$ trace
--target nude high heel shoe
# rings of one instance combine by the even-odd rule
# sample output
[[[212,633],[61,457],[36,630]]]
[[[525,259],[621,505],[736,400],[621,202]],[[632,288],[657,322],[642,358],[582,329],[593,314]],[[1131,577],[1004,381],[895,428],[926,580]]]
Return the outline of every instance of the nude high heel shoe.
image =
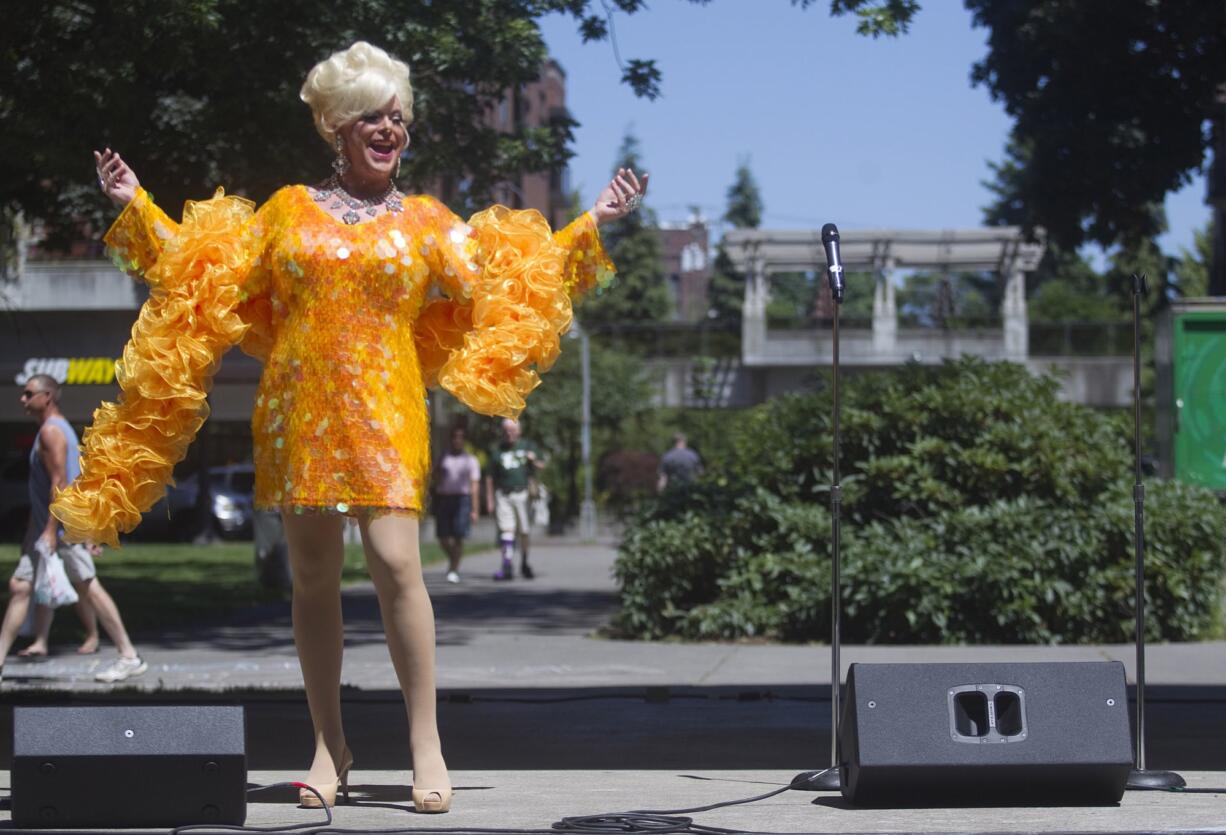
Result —
[[[338,779],[331,783],[313,786],[323,798],[323,805],[330,807],[335,806],[339,788],[346,804],[349,802],[348,781],[348,774],[354,762],[351,752],[346,747],[343,764],[338,771]],[[299,805],[304,808],[321,808],[320,799],[311,792],[305,789],[300,789],[299,798]]]
[[[449,811],[454,790],[450,788],[444,789],[420,789],[414,786],[411,793],[414,810],[419,813],[445,813]]]

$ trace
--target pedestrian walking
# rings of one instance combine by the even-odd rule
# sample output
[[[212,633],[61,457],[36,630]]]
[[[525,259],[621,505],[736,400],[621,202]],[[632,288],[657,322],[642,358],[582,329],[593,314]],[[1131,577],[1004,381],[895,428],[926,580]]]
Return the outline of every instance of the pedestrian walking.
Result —
[[[284,186],[253,214],[249,201],[221,195],[189,205],[178,225],[156,206],[129,166],[111,149],[95,154],[100,186],[124,210],[105,238],[118,260],[153,286],[124,357],[126,375],[123,402],[94,422],[86,452],[87,474],[53,506],[72,536],[108,541],[120,527],[134,526],[199,424],[200,406],[220,356],[234,343],[264,362],[252,423],[256,471],[255,504],[282,512],[293,577],[293,627],[314,733],[314,756],[305,780],[331,806],[354,764],[341,721],[340,678],[344,636],[339,595],[344,517],[356,516],[408,714],[414,807],[418,812],[446,812],[453,798],[436,719],[434,617],[421,572],[418,521],[428,487],[428,429],[424,387],[438,382],[470,408],[485,414],[517,415],[571,320],[571,298],[612,280],[612,266],[601,246],[597,227],[637,209],[648,179],[620,169],[589,211],[555,235],[539,213],[494,206],[465,222],[431,196],[402,194],[395,180],[413,114],[409,67],[378,48],[361,41],[315,65],[301,90],[320,135],[336,155],[333,174],[317,185]],[[303,806],[319,806],[317,795],[303,788],[298,799]],[[144,384],[175,399],[146,399]]]
[[[681,488],[695,481],[703,472],[703,466],[700,456],[689,446],[685,433],[678,432],[673,435],[673,445],[661,458],[658,470],[657,491],[661,492],[669,488]]]
[[[10,597],[0,629],[0,669],[28,614],[36,578],[45,570],[53,555],[62,561],[65,572],[77,595],[78,613],[87,630],[86,640],[78,651],[89,651],[97,649],[97,625],[98,621],[119,652],[119,658],[95,675],[98,682],[115,683],[145,673],[148,667],[131,642],[115,602],[97,577],[93,557],[98,554],[98,547],[91,543],[68,543],[63,540],[63,529],[49,511],[53,498],[58,491],[66,489],[81,474],[78,437],[59,409],[60,384],[50,375],[38,373],[25,381],[20,397],[23,408],[40,425],[30,456],[29,495],[31,511],[20,559],[9,583]],[[36,619],[35,654],[46,654],[51,621],[51,609],[45,609]]]
[[[437,537],[448,558],[448,570],[446,580],[451,583],[459,583],[461,579],[459,572],[463,551],[464,540],[468,535],[472,524],[477,521],[481,474],[480,463],[467,449],[465,428],[455,427],[450,434],[449,447],[435,466],[434,516]]]
[[[529,561],[530,537],[532,518],[530,503],[537,473],[545,464],[533,443],[521,437],[522,431],[519,423],[512,419],[504,419],[501,424],[501,440],[490,456],[487,479],[487,509],[494,515],[498,531],[501,560],[500,570],[494,575],[494,580],[511,580],[514,576],[514,558],[517,545],[520,553],[520,574],[523,579],[534,579],[534,573]]]

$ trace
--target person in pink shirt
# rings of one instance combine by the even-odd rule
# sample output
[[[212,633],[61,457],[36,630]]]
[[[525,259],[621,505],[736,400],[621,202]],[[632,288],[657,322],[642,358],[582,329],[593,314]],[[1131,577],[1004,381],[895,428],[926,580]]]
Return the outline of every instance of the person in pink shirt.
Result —
[[[464,427],[456,427],[451,432],[449,448],[435,465],[435,491],[433,505],[437,537],[449,560],[447,582],[460,583],[459,567],[463,553],[463,542],[477,518],[481,471],[478,459],[466,450],[466,435]]]

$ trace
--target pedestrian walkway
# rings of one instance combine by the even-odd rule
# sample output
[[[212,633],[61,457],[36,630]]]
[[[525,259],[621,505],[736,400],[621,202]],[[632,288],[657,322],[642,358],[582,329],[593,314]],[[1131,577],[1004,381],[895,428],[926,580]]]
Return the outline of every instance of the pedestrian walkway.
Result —
[[[830,651],[823,646],[716,643],[694,644],[608,640],[594,634],[615,613],[617,601],[612,569],[616,549],[610,544],[544,540],[532,550],[537,579],[494,582],[499,559],[493,550],[466,557],[461,584],[445,583],[443,564],[426,568],[426,578],[436,611],[438,642],[438,683],[441,690],[596,688],[716,688],[829,687]],[[122,685],[137,691],[299,689],[301,682],[292,636],[287,603],[244,612],[226,621],[190,629],[136,636],[149,664],[149,672]],[[841,654],[843,671],[854,662],[1122,661],[1132,682],[1135,654],[1132,644],[1097,646],[847,646]],[[386,651],[373,588],[367,583],[349,587],[343,593],[346,628],[345,685],[360,692],[398,689]],[[1153,687],[1226,687],[1226,641],[1186,644],[1152,644],[1147,651],[1147,680]],[[74,692],[108,692],[112,687],[94,682],[93,675],[105,659],[64,654],[39,662],[9,661],[5,668],[5,690],[40,689]]]

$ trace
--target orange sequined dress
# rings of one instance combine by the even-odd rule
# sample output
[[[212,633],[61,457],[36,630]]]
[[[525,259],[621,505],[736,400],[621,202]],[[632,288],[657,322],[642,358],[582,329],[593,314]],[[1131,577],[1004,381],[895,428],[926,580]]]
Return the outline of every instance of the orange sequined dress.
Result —
[[[559,353],[559,337],[570,326],[572,297],[611,281],[613,272],[589,213],[554,235],[540,213],[493,207],[464,222],[431,196],[406,197],[402,210],[349,226],[326,213],[304,185],[283,188],[255,213],[249,201],[222,195],[186,206],[182,225],[172,222],[141,190],[104,238],[120,267],[148,281],[152,289],[117,368],[121,400],[102,404],[84,438],[82,474],[52,505],[69,538],[114,544],[162,494],[174,468],[207,415],[205,398],[221,355],[235,343],[265,363],[252,420],[258,506],[334,512],[421,512],[429,461],[426,385],[440,384],[477,412],[514,417]]]

